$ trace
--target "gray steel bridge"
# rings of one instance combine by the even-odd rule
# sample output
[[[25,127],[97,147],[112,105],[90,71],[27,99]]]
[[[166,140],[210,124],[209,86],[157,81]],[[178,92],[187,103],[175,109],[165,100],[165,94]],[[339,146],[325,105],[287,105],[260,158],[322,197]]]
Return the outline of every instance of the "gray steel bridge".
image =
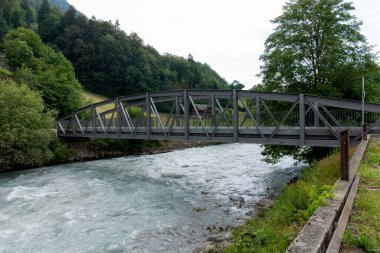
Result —
[[[64,137],[115,138],[132,139],[219,142],[231,143],[233,142],[308,146],[336,147],[340,145],[342,131],[349,129],[349,142],[353,145],[362,139],[361,102],[310,96],[299,94],[268,93],[234,90],[180,90],[178,91],[157,92],[121,97],[90,105],[76,111],[69,115],[58,120],[57,125],[57,136]],[[378,126],[380,122],[380,104],[365,103],[365,122],[368,126],[367,130],[370,134],[380,132]]]

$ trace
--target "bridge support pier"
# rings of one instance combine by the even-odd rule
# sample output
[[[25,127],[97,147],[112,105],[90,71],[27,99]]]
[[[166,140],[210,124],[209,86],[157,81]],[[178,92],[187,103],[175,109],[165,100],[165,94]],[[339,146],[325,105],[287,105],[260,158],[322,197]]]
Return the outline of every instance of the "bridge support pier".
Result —
[[[341,132],[340,137],[341,137],[340,140],[340,170],[341,180],[345,180],[348,181],[349,179],[349,130],[345,130]]]

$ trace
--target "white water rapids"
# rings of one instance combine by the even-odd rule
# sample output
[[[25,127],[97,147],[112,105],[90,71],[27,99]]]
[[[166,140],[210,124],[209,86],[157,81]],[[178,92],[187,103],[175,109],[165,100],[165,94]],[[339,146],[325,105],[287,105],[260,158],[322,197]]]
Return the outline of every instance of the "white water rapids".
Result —
[[[241,144],[227,144],[184,150],[161,154],[137,156],[62,165],[11,173],[0,174],[0,252],[5,253],[28,252],[113,252],[190,252],[207,238],[206,225],[226,226],[253,207],[256,201],[274,192],[281,190],[286,183],[299,173],[302,167],[294,165],[294,160],[284,157],[278,165],[270,165],[261,161],[260,149],[259,145]],[[238,194],[244,197],[246,201],[240,209],[230,201],[229,196]],[[201,207],[206,209],[197,213],[192,209]],[[209,193],[201,195],[201,190]]]

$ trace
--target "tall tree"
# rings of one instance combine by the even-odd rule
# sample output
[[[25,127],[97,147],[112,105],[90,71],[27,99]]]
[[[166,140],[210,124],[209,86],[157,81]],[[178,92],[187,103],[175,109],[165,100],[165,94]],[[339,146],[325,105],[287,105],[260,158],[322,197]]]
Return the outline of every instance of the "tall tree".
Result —
[[[357,80],[345,80],[344,84],[340,83],[339,77],[345,76],[344,71],[358,70],[362,69],[363,64],[374,61],[374,56],[371,52],[371,47],[367,44],[366,39],[360,32],[361,23],[355,16],[350,13],[354,8],[352,4],[341,0],[290,0],[284,7],[284,13],[272,21],[276,26],[275,30],[266,40],[264,54],[260,57],[263,62],[261,74],[263,79],[265,89],[272,91],[304,93],[327,96],[341,97],[351,93],[343,92],[343,88],[352,87],[357,84]],[[357,73],[360,77],[361,72]]]
[[[38,11],[38,22],[40,25],[42,21],[47,18],[50,12],[50,5],[48,1],[47,0],[43,0],[43,1]]]
[[[0,42],[1,42],[5,34],[9,31],[9,27],[6,21],[3,17],[0,16]]]
[[[64,14],[62,17],[62,22],[64,27],[68,27],[72,25],[75,25],[76,23],[77,12],[75,8],[73,6],[69,6],[69,8]]]
[[[380,92],[377,83],[380,75],[379,68],[376,62],[376,55],[372,53],[372,47],[368,45],[366,39],[360,32],[361,23],[351,12],[354,8],[352,3],[341,0],[289,0],[284,6],[282,14],[271,22],[277,26],[265,42],[265,50],[262,56],[261,76],[264,84],[260,85],[261,90],[270,91],[307,94],[354,99],[360,99],[360,81],[362,74],[370,79],[367,88],[368,100],[378,100]],[[269,161],[275,162],[284,155],[291,155],[300,160],[305,159],[326,153],[326,149],[322,150],[300,148],[296,147],[286,147],[266,145],[263,153]]]
[[[22,0],[20,7],[24,10],[25,14],[25,20],[28,27],[34,22],[35,22],[35,13],[31,6],[30,1],[28,0]]]

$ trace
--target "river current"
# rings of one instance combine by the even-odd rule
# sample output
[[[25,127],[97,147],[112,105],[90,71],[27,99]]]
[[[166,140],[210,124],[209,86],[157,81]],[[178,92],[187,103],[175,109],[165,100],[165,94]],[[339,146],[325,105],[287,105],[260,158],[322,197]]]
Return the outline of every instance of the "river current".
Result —
[[[301,171],[302,167],[294,165],[294,160],[288,157],[282,159],[278,165],[270,165],[261,161],[260,149],[259,145],[241,144],[228,144],[199,148],[194,148],[161,154],[125,157],[120,158],[54,166],[12,173],[0,174],[0,253],[31,252],[153,252],[190,252],[207,239],[206,225],[226,226],[252,208],[258,200],[282,189],[284,185]],[[229,198],[232,194],[245,197],[245,202],[241,208],[233,204]],[[199,212],[193,208],[204,210]]]

